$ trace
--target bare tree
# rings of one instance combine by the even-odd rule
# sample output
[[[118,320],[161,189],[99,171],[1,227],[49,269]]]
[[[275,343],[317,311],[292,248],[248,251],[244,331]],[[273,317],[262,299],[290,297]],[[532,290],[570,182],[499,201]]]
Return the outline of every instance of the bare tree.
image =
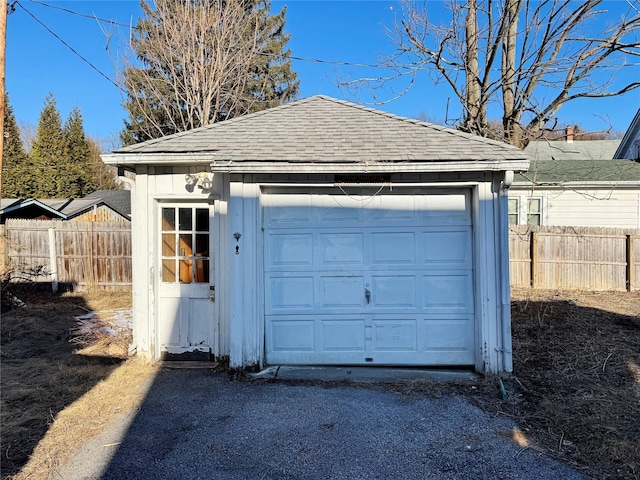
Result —
[[[124,144],[144,140],[197,127],[290,100],[297,92],[298,85],[287,58],[289,53],[282,49],[288,38],[283,32],[285,10],[278,15],[270,15],[268,2],[253,0],[155,0],[153,5],[145,1],[141,3],[145,16],[139,22],[131,45],[138,58],[125,60],[121,78],[123,89],[129,93],[125,104],[131,116],[123,138]]]
[[[615,74],[632,56],[640,56],[640,16],[635,1],[629,0],[627,13],[616,20],[603,8],[601,0],[586,0],[579,2],[568,0],[449,0],[450,21],[439,25],[430,21],[425,1],[420,7],[416,2],[405,0],[391,35],[399,52],[386,60],[386,65],[397,70],[396,76],[364,81],[374,95],[376,87],[398,77],[409,76],[412,84],[418,71],[429,70],[437,81],[445,82],[460,101],[463,113],[456,122],[461,130],[487,137],[500,138],[512,144],[523,147],[552,121],[562,105],[578,98],[594,98],[620,95],[640,87],[638,67],[623,85],[614,85]],[[497,107],[502,119],[502,128],[497,131],[492,126],[488,116]],[[362,80],[343,83],[352,87],[362,86]]]

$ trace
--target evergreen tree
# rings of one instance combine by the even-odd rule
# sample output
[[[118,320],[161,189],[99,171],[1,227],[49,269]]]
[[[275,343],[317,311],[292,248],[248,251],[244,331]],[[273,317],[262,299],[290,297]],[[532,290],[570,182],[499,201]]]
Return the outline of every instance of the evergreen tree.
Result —
[[[166,135],[267,108],[293,100],[298,92],[298,81],[289,61],[290,52],[286,48],[289,37],[284,31],[286,9],[275,15],[270,15],[271,0],[155,0],[153,6],[145,0],[141,0],[143,15],[139,20],[132,44],[138,63],[124,66],[121,79],[128,96],[124,104],[130,114],[120,138],[125,145]]]
[[[28,181],[30,177],[30,171],[28,163],[28,157],[24,150],[20,136],[20,132],[12,108],[9,103],[9,97],[5,93],[4,126],[4,137],[2,171],[2,196],[6,198],[16,198],[27,197],[31,195],[30,186]]]
[[[52,94],[49,94],[45,101],[44,107],[40,114],[36,137],[32,145],[31,160],[33,168],[31,177],[34,188],[32,196],[39,198],[58,198],[58,186],[63,183],[61,178],[67,173],[63,166],[69,166],[67,139],[62,129],[61,118],[56,106],[56,102]]]
[[[59,168],[64,169],[65,174],[58,176],[57,196],[61,198],[80,198],[96,190],[96,183],[93,177],[93,166],[91,160],[91,148],[89,143],[85,137],[81,112],[78,107],[74,107],[69,116],[64,126],[63,130],[66,142],[65,149],[65,155],[60,159]]]

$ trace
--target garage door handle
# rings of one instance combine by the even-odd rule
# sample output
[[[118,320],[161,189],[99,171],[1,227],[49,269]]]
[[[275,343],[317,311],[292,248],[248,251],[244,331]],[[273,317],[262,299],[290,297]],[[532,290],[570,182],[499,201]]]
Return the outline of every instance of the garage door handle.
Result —
[[[371,299],[371,291],[370,293],[369,289],[365,288],[365,297],[368,305],[370,303]]]

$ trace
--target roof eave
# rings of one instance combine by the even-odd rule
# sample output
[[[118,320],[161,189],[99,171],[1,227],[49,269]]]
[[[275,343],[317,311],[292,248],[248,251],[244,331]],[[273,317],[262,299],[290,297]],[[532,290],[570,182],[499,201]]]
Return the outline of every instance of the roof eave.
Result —
[[[132,168],[138,165],[176,166],[184,165],[211,164],[212,172],[237,173],[291,173],[292,169],[299,172],[322,173],[329,171],[337,173],[426,172],[461,171],[504,171],[511,170],[515,172],[528,171],[530,160],[521,158],[505,159],[501,158],[481,161],[474,160],[438,161],[413,160],[390,162],[355,162],[351,163],[329,162],[308,163],[304,162],[269,161],[237,161],[216,158],[214,153],[190,153],[173,154],[167,153],[131,153],[127,154],[119,153],[101,155],[105,164]]]
[[[581,181],[543,181],[536,183],[530,182],[514,181],[511,187],[513,189],[523,188],[528,189],[565,189],[588,188],[604,188],[608,189],[621,188],[640,189],[640,180],[626,181],[594,181],[585,180]]]
[[[366,173],[424,173],[496,171],[510,171],[518,172],[527,171],[529,164],[529,160],[498,160],[496,161],[466,161],[418,162],[414,161],[381,163],[306,163],[240,162],[236,163],[230,162],[212,164],[211,171],[222,173],[291,173],[293,169],[297,173],[353,173],[357,174]]]

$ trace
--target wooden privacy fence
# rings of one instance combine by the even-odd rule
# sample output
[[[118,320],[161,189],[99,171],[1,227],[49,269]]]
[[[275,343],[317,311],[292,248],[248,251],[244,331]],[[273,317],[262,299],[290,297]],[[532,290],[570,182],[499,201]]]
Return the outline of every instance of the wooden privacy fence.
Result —
[[[640,290],[640,229],[615,229],[607,228],[510,226],[509,238],[511,285],[515,287],[557,289],[610,290]],[[56,282],[68,282],[81,286],[118,287],[131,285],[131,224],[119,222],[72,222],[29,220],[8,220],[6,225],[0,226],[0,258],[5,262],[3,267],[36,268],[40,266],[50,274],[36,280]]]
[[[578,227],[553,227],[511,226],[509,236],[511,285],[515,287],[531,287],[545,289],[574,289],[607,291],[616,290],[634,291],[640,289],[640,229],[625,229]]]
[[[85,287],[122,287],[131,285],[131,231],[129,222],[73,222],[11,219],[4,226],[3,244],[5,268],[27,269],[40,267],[47,275],[34,279],[38,281],[50,281],[55,287],[59,281]]]

